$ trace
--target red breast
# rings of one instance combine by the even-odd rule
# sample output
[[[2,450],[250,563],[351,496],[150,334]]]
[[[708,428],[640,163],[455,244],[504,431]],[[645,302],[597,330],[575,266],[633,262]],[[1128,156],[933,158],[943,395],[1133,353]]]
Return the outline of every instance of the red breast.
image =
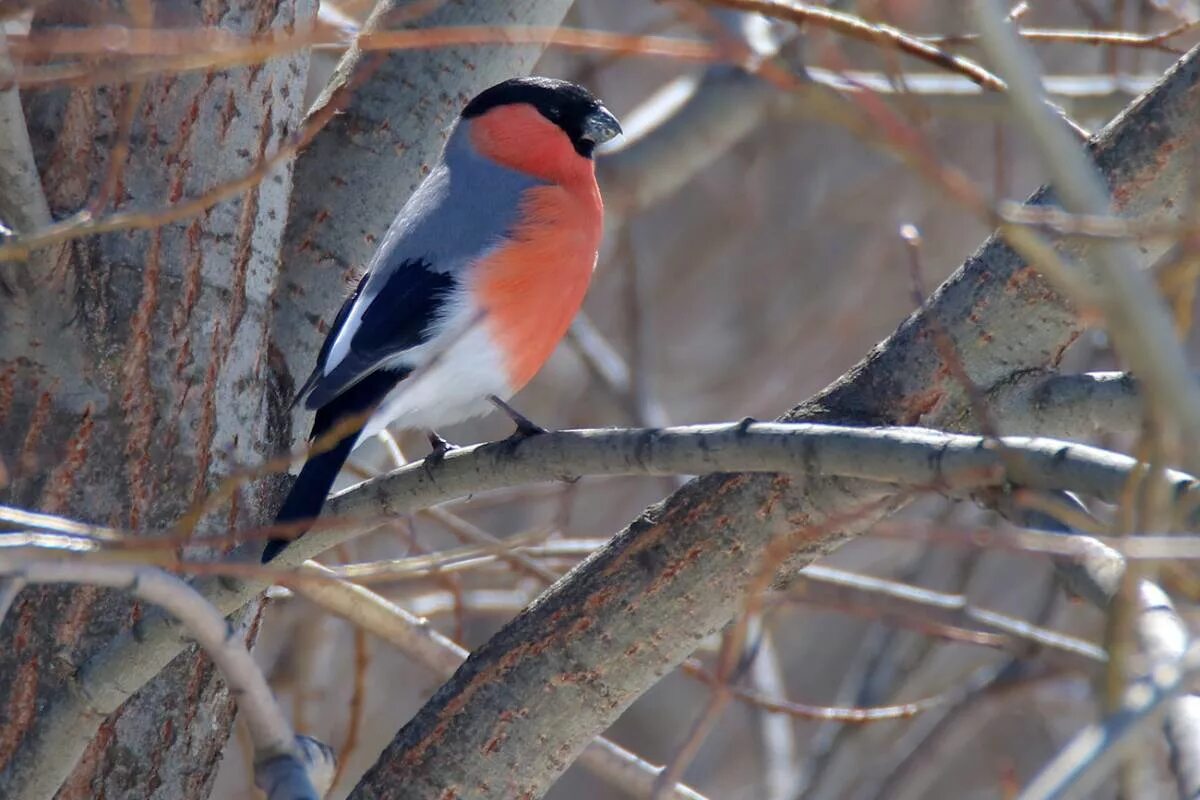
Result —
[[[531,106],[522,104],[498,107],[473,120],[471,134],[474,148],[498,163],[542,179],[548,183],[525,191],[520,207],[520,221],[509,242],[476,265],[472,278],[474,298],[487,310],[486,324],[504,353],[510,385],[514,392],[524,386],[539,370],[561,340],[582,303],[591,278],[602,233],[603,209],[592,160],[577,153],[565,133]]]

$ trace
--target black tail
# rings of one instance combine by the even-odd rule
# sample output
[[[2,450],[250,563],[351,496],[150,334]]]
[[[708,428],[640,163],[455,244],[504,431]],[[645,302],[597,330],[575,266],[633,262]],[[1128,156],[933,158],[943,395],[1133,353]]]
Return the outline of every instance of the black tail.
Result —
[[[336,478],[352,450],[362,426],[349,433],[332,448],[308,458],[275,518],[275,524],[293,526],[286,538],[272,538],[268,542],[262,556],[262,564],[271,561],[292,541],[302,535],[319,515]],[[316,412],[310,441],[317,440],[345,417],[370,411],[403,378],[403,373],[380,370],[368,376]]]

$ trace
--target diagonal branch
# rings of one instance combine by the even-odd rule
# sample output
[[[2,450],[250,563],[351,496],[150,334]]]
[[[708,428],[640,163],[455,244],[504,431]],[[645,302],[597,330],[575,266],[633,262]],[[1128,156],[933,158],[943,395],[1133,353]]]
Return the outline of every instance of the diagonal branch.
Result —
[[[292,590],[317,605],[392,644],[443,678],[449,678],[468,656],[467,651],[429,626],[425,621],[377,594],[355,584],[343,581],[301,581],[292,582]],[[601,737],[590,743],[581,756],[581,762],[631,795],[642,796],[648,795],[657,774],[657,769],[613,742]],[[704,800],[701,796],[689,787],[678,783],[669,797],[673,800]],[[334,576],[334,572],[313,561],[307,561],[300,573],[312,573],[328,578]]]

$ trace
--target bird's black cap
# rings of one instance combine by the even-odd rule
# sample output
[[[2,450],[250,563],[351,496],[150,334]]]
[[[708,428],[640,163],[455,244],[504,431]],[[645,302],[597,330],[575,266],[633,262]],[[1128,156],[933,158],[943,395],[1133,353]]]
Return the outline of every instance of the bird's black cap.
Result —
[[[490,110],[500,106],[523,103],[533,106],[546,118],[560,127],[569,137],[576,151],[586,157],[591,157],[596,144],[606,141],[620,132],[620,126],[599,100],[583,87],[567,81],[541,77],[522,77],[504,81],[483,91],[468,103],[461,113],[462,118],[467,119],[480,116]]]

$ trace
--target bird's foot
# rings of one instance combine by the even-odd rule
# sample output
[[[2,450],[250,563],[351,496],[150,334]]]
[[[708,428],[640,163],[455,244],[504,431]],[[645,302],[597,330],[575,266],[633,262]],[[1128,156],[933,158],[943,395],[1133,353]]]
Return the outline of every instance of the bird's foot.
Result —
[[[446,454],[458,447],[439,435],[436,431],[429,430],[428,433],[428,440],[431,447],[431,452],[427,459],[431,458],[435,460],[442,460]]]
[[[425,471],[430,480],[435,481],[431,470],[442,463],[447,453],[459,447],[451,443],[434,431],[430,430],[426,433],[432,450],[423,462]]]
[[[516,427],[514,433],[505,441],[518,442],[531,437],[548,433],[547,429],[533,422],[499,397],[492,395],[488,399],[512,420]]]

